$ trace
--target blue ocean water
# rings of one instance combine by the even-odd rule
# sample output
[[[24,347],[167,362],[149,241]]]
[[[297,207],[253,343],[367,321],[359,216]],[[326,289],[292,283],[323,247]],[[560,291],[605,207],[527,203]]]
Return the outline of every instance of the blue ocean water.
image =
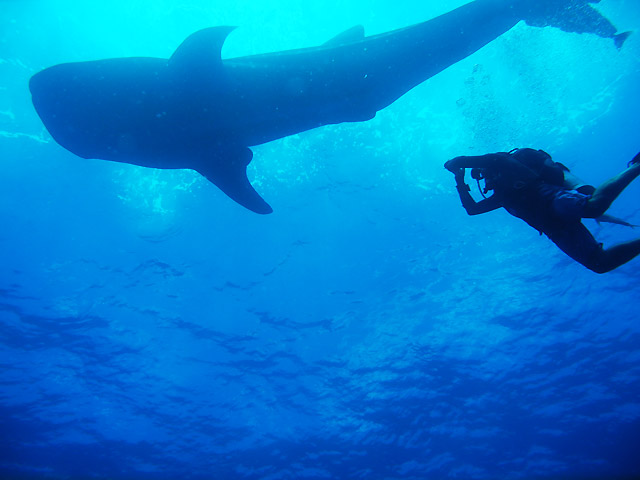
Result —
[[[427,20],[461,5],[465,1],[336,1],[116,1],[24,0],[0,2],[0,318],[0,478],[5,479],[479,479],[640,478],[640,333],[638,289],[640,258],[602,277],[571,261],[544,237],[503,210],[469,218],[460,205],[452,176],[441,166],[449,158],[529,146],[543,149],[595,185],[618,173],[640,148],[637,114],[640,110],[640,36],[633,34],[619,52],[610,40],[520,24],[475,54],[420,85],[368,122],[324,127],[254,148],[249,177],[276,212],[263,217],[241,208],[195,172],[156,170],[76,157],[53,142],[32,107],[27,80],[40,69],[59,63],[125,56],[168,57],[188,34],[211,25],[238,25],[222,51],[228,57],[317,45],[357,23],[371,35]],[[640,8],[635,0],[604,0],[597,6],[621,31],[640,30]],[[640,225],[639,182],[625,190],[610,212]],[[605,245],[639,236],[637,229],[586,223]]]

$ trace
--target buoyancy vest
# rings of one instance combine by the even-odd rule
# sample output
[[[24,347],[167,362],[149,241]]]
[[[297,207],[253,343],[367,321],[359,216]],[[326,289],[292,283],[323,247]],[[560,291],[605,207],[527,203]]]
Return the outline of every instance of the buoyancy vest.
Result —
[[[537,150],[529,148],[519,148],[513,150],[509,153],[511,157],[527,167],[537,175],[537,179],[552,185],[564,186],[564,172],[569,170],[561,164],[553,161],[551,156],[542,150]]]

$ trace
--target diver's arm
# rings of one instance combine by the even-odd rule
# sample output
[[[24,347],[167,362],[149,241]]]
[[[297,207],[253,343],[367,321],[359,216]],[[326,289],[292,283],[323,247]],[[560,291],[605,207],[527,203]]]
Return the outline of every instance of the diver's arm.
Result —
[[[446,162],[445,164],[445,168],[453,173],[462,168],[497,168],[507,160],[509,159],[509,154],[501,152],[495,153],[478,156],[460,156]]]
[[[465,168],[475,168],[484,169],[495,172],[498,172],[508,178],[512,178],[522,182],[533,181],[539,178],[539,175],[519,161],[515,160],[509,153],[501,152],[477,156],[460,156],[446,162],[445,168],[454,173],[460,169]]]
[[[470,189],[468,185],[456,174],[456,188],[463,206],[469,215],[473,216],[495,210],[502,207],[502,203],[499,196],[495,193],[489,197],[478,202],[476,202],[470,194]]]

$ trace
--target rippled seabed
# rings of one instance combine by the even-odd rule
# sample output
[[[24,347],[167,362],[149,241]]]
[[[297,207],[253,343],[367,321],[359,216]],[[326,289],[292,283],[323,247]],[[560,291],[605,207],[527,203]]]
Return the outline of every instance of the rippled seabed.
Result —
[[[227,57],[316,45],[354,24],[364,24],[368,34],[391,30],[442,14],[464,2],[318,1],[169,2],[165,1],[92,2],[0,1],[0,225],[0,478],[219,479],[440,479],[637,478],[640,474],[640,335],[638,287],[640,260],[600,277],[571,262],[547,240],[504,211],[467,218],[442,162],[454,156],[532,146],[545,150],[595,184],[618,172],[640,148],[636,116],[640,106],[640,36],[634,34],[619,53],[609,40],[520,25],[484,49],[418,87],[369,122],[327,127],[257,147],[249,175],[276,213],[260,217],[237,206],[197,174],[186,171],[159,171],[75,157],[52,142],[31,106],[26,82],[35,71],[62,62],[125,56],[168,56],[190,32],[212,25],[239,25],[222,50]],[[598,6],[621,30],[640,30],[640,9],[633,0],[605,0]],[[623,193],[611,212],[640,225],[639,183]],[[640,235],[630,228],[587,224],[605,244]]]

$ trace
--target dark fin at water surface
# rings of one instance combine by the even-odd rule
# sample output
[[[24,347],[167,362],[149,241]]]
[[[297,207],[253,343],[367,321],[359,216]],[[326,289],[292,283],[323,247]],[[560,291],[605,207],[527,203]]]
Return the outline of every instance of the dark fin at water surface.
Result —
[[[619,34],[614,35],[614,42],[617,48],[620,50],[625,42],[631,34],[632,33],[631,31],[627,31]]]
[[[324,46],[335,46],[361,40],[364,38],[364,27],[361,25],[357,25],[347,30],[342,32],[329,40],[322,45]]]

